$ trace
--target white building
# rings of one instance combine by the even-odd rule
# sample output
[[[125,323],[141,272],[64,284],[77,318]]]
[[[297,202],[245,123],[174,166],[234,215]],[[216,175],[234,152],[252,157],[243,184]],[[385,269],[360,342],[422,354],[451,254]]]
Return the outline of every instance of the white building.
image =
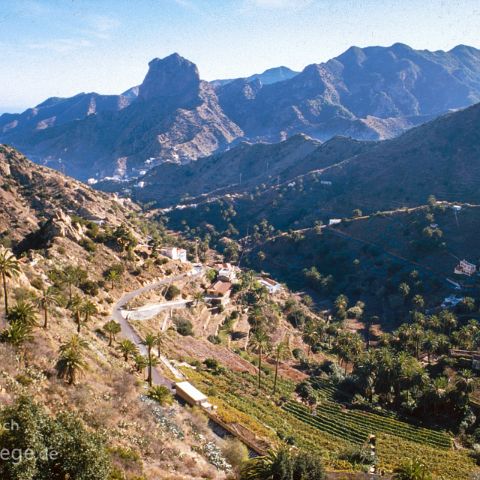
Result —
[[[459,263],[455,268],[454,272],[457,274],[461,274],[469,276],[471,276],[476,273],[477,269],[476,265],[469,262],[464,259],[459,262]]]
[[[271,279],[267,278],[261,278],[258,280],[260,284],[266,288],[271,295],[273,295],[279,293],[282,289],[282,288],[281,284]]]
[[[215,264],[215,269],[217,272],[217,279],[222,281],[229,282],[235,282],[237,278],[237,273],[235,267],[229,263]]]
[[[342,219],[334,218],[333,219],[329,219],[329,226],[340,224],[342,221]]]
[[[183,249],[175,247],[165,247],[160,250],[160,253],[165,256],[172,259],[173,260],[177,260],[183,262],[181,263],[186,263],[187,261],[187,253],[185,249]]]
[[[207,396],[201,392],[195,387],[191,383],[184,381],[175,384],[176,395],[181,398],[189,404],[193,406],[200,406],[207,410],[212,410],[212,405],[208,401]]]

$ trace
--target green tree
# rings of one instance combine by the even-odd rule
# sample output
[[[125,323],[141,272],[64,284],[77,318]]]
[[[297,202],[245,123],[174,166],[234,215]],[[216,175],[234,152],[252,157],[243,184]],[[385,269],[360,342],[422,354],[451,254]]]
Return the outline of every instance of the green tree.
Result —
[[[112,346],[113,341],[115,341],[115,337],[117,334],[121,332],[121,325],[113,320],[108,321],[104,326],[104,331],[108,334],[109,338],[109,341],[108,346]]]
[[[173,398],[171,393],[169,389],[162,385],[158,385],[154,386],[150,386],[147,396],[157,402],[162,406],[169,405],[173,402]]]
[[[49,314],[51,309],[56,306],[61,306],[61,300],[58,292],[55,287],[49,287],[42,290],[42,295],[36,299],[36,303],[38,307],[42,310],[44,318],[43,328],[47,329],[48,327]]]
[[[72,301],[73,295],[73,287],[77,287],[88,278],[87,272],[79,267],[70,265],[66,266],[60,274],[60,280],[63,284],[67,286],[68,291],[69,305]]]
[[[14,321],[9,324],[7,328],[2,331],[0,335],[0,341],[11,345],[17,350],[21,352],[23,357],[23,345],[33,339],[32,332],[32,327],[27,324],[18,321]]]
[[[17,277],[20,273],[20,266],[18,261],[12,251],[1,246],[0,247],[0,274],[2,279],[4,298],[5,314],[8,315],[9,311],[8,300],[7,281],[7,277]]]
[[[36,310],[34,305],[28,301],[20,300],[15,306],[11,308],[7,317],[10,323],[17,322],[28,326],[32,328],[36,325]]]
[[[273,350],[275,361],[275,367],[274,380],[272,394],[275,395],[277,386],[278,374],[278,369],[280,361],[285,360],[290,357],[291,357],[291,353],[288,338],[275,346]]]
[[[270,339],[268,335],[264,330],[258,329],[253,334],[250,338],[250,346],[252,350],[258,354],[258,388],[261,388],[261,376],[262,358],[263,354],[267,353],[270,347]]]
[[[120,351],[124,358],[125,362],[127,362],[129,358],[135,358],[135,356],[138,352],[138,350],[136,346],[131,340],[127,339],[121,341],[117,347],[119,351]]]
[[[63,480],[67,479],[88,480],[104,480],[109,477],[110,467],[110,462],[104,438],[86,429],[82,421],[71,413],[61,414],[55,417],[48,415],[42,407],[34,402],[28,397],[20,397],[13,405],[0,409],[0,425],[14,424],[17,428],[5,429],[0,429],[0,444],[5,452],[23,452],[22,456],[3,459],[0,463],[0,478],[7,480]]]
[[[71,339],[60,347],[60,355],[56,367],[58,377],[66,381],[70,385],[75,385],[78,378],[88,368],[84,358],[85,356],[85,350],[88,344],[77,335],[73,335]]]
[[[152,376],[152,368],[154,364],[152,353],[152,351],[156,344],[157,340],[156,336],[152,334],[147,334],[145,338],[141,343],[146,346],[147,350],[148,373],[147,378],[147,383],[152,386],[153,377]]]

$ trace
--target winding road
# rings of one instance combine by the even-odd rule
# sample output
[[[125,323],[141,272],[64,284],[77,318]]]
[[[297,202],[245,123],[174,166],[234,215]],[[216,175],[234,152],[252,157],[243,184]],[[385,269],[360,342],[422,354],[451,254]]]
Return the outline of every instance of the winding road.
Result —
[[[203,272],[203,269],[194,269],[187,273],[173,277],[169,277],[124,294],[113,306],[111,318],[121,325],[121,334],[124,338],[132,341],[137,347],[142,355],[147,356],[147,347],[142,344],[143,340],[130,324],[127,318],[122,315],[122,307],[136,297],[148,291],[153,290],[161,286],[181,280],[188,277],[192,278],[200,276]],[[154,385],[163,385],[173,391],[174,382],[164,376],[156,368],[152,368],[152,381]]]

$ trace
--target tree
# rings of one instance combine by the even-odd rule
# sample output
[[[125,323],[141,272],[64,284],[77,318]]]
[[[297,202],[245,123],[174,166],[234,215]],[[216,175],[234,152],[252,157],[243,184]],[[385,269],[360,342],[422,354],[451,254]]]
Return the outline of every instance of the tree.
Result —
[[[87,365],[84,359],[84,351],[87,346],[85,341],[80,339],[79,335],[73,335],[71,339],[60,347],[60,356],[56,365],[58,377],[66,381],[70,385],[75,385],[78,377],[87,369]]]
[[[160,385],[151,386],[147,394],[148,397],[157,402],[162,406],[166,405],[170,405],[173,401],[172,395],[170,391],[166,386]]]
[[[109,341],[108,346],[112,346],[113,341],[115,341],[115,336],[119,333],[121,332],[121,325],[113,320],[108,321],[104,326],[104,330],[109,336]]]
[[[147,382],[151,387],[153,382],[152,373],[153,361],[152,350],[156,344],[157,340],[156,336],[152,334],[147,334],[145,338],[141,343],[146,346],[147,350],[148,373],[147,378]]]
[[[288,338],[286,340],[279,343],[274,347],[275,367],[274,381],[272,394],[275,395],[276,393],[278,370],[279,364],[281,360],[285,360],[291,356],[290,348]]]
[[[16,277],[20,274],[20,266],[18,261],[15,256],[10,249],[7,249],[0,245],[0,274],[2,279],[4,298],[5,313],[7,316],[9,311],[8,304],[7,277],[11,278]]]
[[[33,339],[31,326],[18,321],[13,321],[15,322],[11,322],[9,326],[1,332],[0,337],[0,342],[11,344],[16,350],[21,350],[24,344]]]
[[[0,409],[0,425],[15,425],[15,428],[5,428],[0,430],[0,443],[4,452],[22,452],[23,455],[13,456],[0,462],[0,478],[7,480],[56,480],[75,479],[102,480],[109,478],[110,468],[109,454],[103,437],[85,428],[84,423],[73,413],[63,413],[56,416],[50,416],[43,407],[36,403],[29,397],[21,396],[14,404]]]
[[[325,473],[322,460],[314,454],[301,451],[297,453],[293,453],[284,448],[283,449],[268,452],[267,455],[254,458],[247,462],[241,470],[241,480],[321,480],[325,479]]]
[[[88,300],[84,300],[81,305],[81,312],[84,316],[84,323],[88,323],[92,315],[98,314],[98,310],[96,306],[92,301]]]
[[[155,344],[157,348],[158,356],[159,357],[161,356],[161,352],[165,344],[166,338],[166,333],[161,331],[156,336],[156,340]]]
[[[336,298],[336,299],[334,303],[336,317],[340,320],[342,320],[346,318],[346,313],[348,306],[349,301],[347,296],[342,294]]]
[[[412,302],[412,304],[416,310],[422,311],[425,306],[425,301],[422,295],[417,294],[413,297]]]
[[[193,297],[195,302],[195,306],[198,306],[200,302],[203,302],[204,300],[204,294],[202,291],[198,291],[194,293]]]
[[[354,333],[346,331],[342,331],[336,337],[334,345],[334,349],[338,356],[340,360],[340,364],[344,363],[345,369],[345,374],[347,371],[348,363],[354,361],[359,355],[363,350],[364,345],[361,337],[358,333]]]
[[[37,298],[36,301],[37,306],[43,311],[44,321],[43,328],[48,329],[48,319],[49,313],[52,308],[61,304],[61,300],[59,295],[57,289],[53,287],[48,287],[47,289],[43,288],[41,297]]]
[[[134,355],[135,368],[138,373],[142,372],[148,365],[148,362],[146,358],[142,355],[138,353]]]
[[[126,339],[127,340],[122,340],[117,347],[119,351],[120,351],[124,358],[125,362],[127,362],[130,357],[135,359],[135,355],[139,352],[135,344],[130,340]]]
[[[15,306],[10,309],[7,319],[12,323],[17,322],[32,328],[36,325],[36,312],[35,308],[33,304],[27,301],[21,301],[17,302]]]
[[[262,355],[268,351],[270,347],[270,341],[269,337],[265,331],[258,329],[254,333],[250,338],[250,342],[252,350],[258,354],[258,388],[261,388],[261,373],[262,359]]]
[[[432,480],[433,478],[430,472],[428,467],[421,460],[417,459],[410,459],[394,469],[394,474],[393,478],[396,480]]]
[[[77,287],[84,281],[88,278],[87,272],[79,267],[69,265],[63,269],[60,275],[60,281],[68,286],[69,304],[72,302],[73,294],[73,287]]]
[[[399,284],[399,293],[404,297],[402,298],[406,299],[410,293],[410,287],[407,283],[403,282]]]
[[[118,270],[114,269],[109,269],[105,274],[105,279],[111,283],[111,287],[112,291],[116,283],[118,283],[121,277],[121,275]]]

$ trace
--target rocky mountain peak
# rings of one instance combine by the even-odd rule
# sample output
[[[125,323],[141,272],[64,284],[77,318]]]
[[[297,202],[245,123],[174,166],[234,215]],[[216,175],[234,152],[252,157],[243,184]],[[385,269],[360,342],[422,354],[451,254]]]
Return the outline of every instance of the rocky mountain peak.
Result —
[[[150,100],[161,97],[184,97],[197,93],[200,85],[200,79],[198,70],[195,64],[182,57],[179,54],[175,53],[162,59],[156,58],[149,62],[149,70],[143,82],[140,86],[138,95],[141,100]]]

